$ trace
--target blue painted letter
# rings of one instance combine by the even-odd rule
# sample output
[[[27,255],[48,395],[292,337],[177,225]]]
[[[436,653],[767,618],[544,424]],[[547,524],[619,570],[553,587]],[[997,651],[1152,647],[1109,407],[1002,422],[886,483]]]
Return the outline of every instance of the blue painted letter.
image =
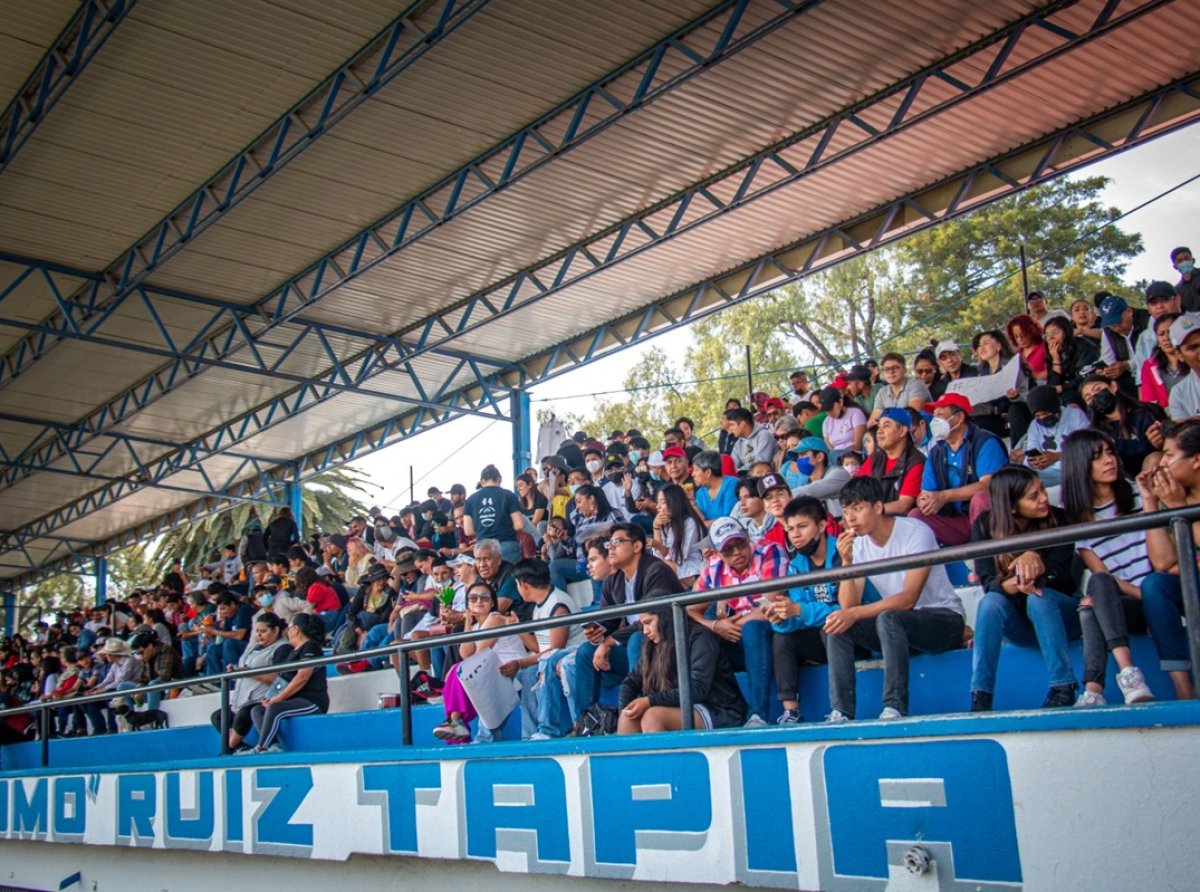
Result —
[[[467,762],[464,767],[464,778],[467,831],[467,855],[478,858],[495,858],[498,847],[498,835],[505,831],[532,831],[536,838],[536,856],[539,861],[570,862],[570,851],[564,777],[561,766],[553,759],[514,759],[510,760],[477,760]],[[534,852],[533,847],[505,845],[504,849]]]

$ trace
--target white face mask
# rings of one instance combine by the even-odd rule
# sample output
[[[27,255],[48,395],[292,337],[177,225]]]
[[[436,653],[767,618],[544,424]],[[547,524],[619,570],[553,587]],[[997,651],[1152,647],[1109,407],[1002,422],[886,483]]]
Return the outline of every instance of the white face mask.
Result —
[[[931,439],[935,441],[943,440],[949,435],[951,428],[949,421],[943,418],[935,416],[930,422],[929,426]]]
[[[588,471],[594,474],[602,469],[603,463],[598,460],[592,460],[585,463]]]
[[[573,497],[579,489],[579,485],[573,484],[568,486],[568,491]]]

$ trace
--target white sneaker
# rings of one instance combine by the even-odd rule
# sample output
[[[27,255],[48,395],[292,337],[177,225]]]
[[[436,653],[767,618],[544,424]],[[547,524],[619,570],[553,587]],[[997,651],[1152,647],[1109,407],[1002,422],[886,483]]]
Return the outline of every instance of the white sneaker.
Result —
[[[905,716],[896,709],[891,707],[885,707],[879,715],[879,720],[883,720],[888,721],[901,719]]]
[[[1106,705],[1106,701],[1102,694],[1086,688],[1073,705],[1078,708],[1094,707]]]
[[[833,709],[829,715],[825,718],[825,723],[833,724],[837,724],[849,722],[851,719],[839,710]]]
[[[1146,684],[1142,672],[1136,666],[1129,666],[1119,672],[1116,679],[1119,687],[1122,692],[1126,704],[1131,704],[1151,701],[1155,697]]]
[[[530,735],[529,740],[535,741],[548,740],[552,739],[548,734],[537,732]]]
[[[769,724],[764,719],[757,714],[752,714],[746,722],[745,722],[743,727],[748,728],[758,728],[765,727]]]

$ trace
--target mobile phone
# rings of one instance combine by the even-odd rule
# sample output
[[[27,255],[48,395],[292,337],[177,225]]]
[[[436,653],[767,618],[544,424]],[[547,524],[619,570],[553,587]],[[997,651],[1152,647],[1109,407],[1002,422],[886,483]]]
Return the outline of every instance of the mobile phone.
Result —
[[[585,624],[584,626],[584,630],[593,632],[598,631],[603,631],[603,626],[597,622],[593,621]]]
[[[1036,449],[1026,450],[1026,457],[1034,457],[1042,455],[1042,450]]]

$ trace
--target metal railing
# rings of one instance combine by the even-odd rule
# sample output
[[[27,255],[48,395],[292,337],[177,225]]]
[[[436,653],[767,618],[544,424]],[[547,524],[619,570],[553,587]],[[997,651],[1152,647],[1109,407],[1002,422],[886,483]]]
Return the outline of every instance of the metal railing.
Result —
[[[1200,521],[1200,506],[1133,515],[944,548],[892,560],[853,564],[724,588],[686,592],[634,603],[594,609],[572,615],[396,643],[351,654],[330,655],[272,666],[239,669],[215,675],[161,682],[114,692],[85,695],[52,702],[0,710],[0,718],[38,712],[42,767],[49,766],[50,710],[136,696],[145,693],[220,684],[221,754],[228,754],[231,685],[236,680],[275,671],[289,671],[399,655],[401,740],[404,746],[412,745],[412,697],[409,685],[411,652],[575,625],[585,618],[587,622],[616,621],[648,609],[670,608],[674,627],[682,729],[691,730],[694,724],[689,674],[681,668],[690,665],[686,607],[737,597],[783,592],[792,588],[864,577],[876,572],[894,572],[1076,542],[1084,538],[1144,531],[1169,525],[1177,556],[1193,681],[1200,681],[1200,584],[1191,522]]]

